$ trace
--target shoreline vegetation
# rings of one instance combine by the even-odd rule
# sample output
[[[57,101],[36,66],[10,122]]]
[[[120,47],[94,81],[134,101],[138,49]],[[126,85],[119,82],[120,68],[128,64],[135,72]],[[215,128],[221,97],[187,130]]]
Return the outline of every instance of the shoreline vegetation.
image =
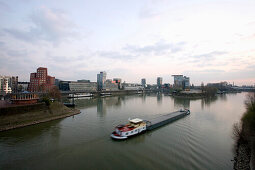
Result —
[[[254,169],[255,167],[255,93],[249,93],[247,96],[245,103],[246,108],[246,112],[243,115],[240,122],[233,125],[233,137],[236,141],[235,147],[234,168],[235,169],[237,170],[242,169]]]
[[[11,113],[0,115],[0,132],[12,129],[28,126],[37,124],[50,121],[59,119],[75,115],[80,113],[80,110],[73,108],[69,108],[63,105],[62,103],[56,101],[54,102],[53,102],[48,105],[43,103],[37,110],[25,111],[21,110],[23,109],[22,106],[20,112]],[[16,110],[19,110],[18,106]]]

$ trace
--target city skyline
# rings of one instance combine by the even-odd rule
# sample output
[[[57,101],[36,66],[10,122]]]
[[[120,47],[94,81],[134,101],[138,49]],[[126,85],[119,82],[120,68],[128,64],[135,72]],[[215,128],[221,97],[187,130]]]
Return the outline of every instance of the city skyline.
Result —
[[[143,77],[148,84],[156,84],[156,77],[163,77],[163,83],[173,83],[172,74],[181,74],[190,77],[190,83],[196,84],[225,81],[239,85],[255,85],[255,51],[254,47],[255,41],[255,13],[254,8],[255,2],[247,0],[243,1],[207,1],[193,0],[188,2],[184,1],[173,1],[159,0],[122,2],[118,1],[64,1],[60,3],[56,1],[34,1],[26,0],[22,1],[12,0],[7,2],[0,0],[0,19],[1,23],[0,30],[0,75],[19,76],[19,81],[29,81],[30,73],[40,67],[47,67],[50,75],[63,80],[70,80],[87,79],[96,82],[98,72],[107,71],[107,77],[112,78],[118,77],[127,82],[140,83]]]

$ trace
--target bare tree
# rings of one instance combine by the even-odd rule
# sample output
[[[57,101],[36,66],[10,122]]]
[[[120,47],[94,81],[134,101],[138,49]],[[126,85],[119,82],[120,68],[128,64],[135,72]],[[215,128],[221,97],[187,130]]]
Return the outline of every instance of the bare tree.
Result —
[[[57,86],[52,87],[49,91],[49,97],[50,97],[56,100],[60,101],[61,97],[61,94]]]

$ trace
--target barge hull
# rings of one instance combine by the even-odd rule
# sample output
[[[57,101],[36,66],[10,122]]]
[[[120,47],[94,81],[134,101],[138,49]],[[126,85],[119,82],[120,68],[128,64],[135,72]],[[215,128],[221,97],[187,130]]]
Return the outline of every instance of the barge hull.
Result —
[[[153,119],[149,121],[150,123],[147,127],[146,129],[148,130],[152,130],[162,126],[179,119],[186,116],[187,114],[188,116],[188,112],[186,111],[184,112],[178,111],[176,112],[175,112],[164,115],[161,116]]]

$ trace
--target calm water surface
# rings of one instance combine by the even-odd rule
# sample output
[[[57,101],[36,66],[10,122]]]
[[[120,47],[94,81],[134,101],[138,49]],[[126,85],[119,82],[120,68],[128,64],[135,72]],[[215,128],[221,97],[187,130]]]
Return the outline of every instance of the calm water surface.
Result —
[[[8,131],[0,133],[0,169],[225,169],[232,169],[233,149],[234,142],[232,138],[232,125],[239,120],[245,110],[244,103],[246,93],[238,93],[219,96],[213,99],[201,99],[197,100],[181,99],[175,99],[169,96],[162,94],[139,95],[77,100],[75,101],[81,111],[81,114],[71,117],[28,127]],[[125,141],[115,141],[111,140],[110,135],[116,125],[127,122],[128,118],[140,118],[147,119],[152,118],[158,115],[175,111],[183,107],[191,109],[191,115],[155,130],[132,138]]]

